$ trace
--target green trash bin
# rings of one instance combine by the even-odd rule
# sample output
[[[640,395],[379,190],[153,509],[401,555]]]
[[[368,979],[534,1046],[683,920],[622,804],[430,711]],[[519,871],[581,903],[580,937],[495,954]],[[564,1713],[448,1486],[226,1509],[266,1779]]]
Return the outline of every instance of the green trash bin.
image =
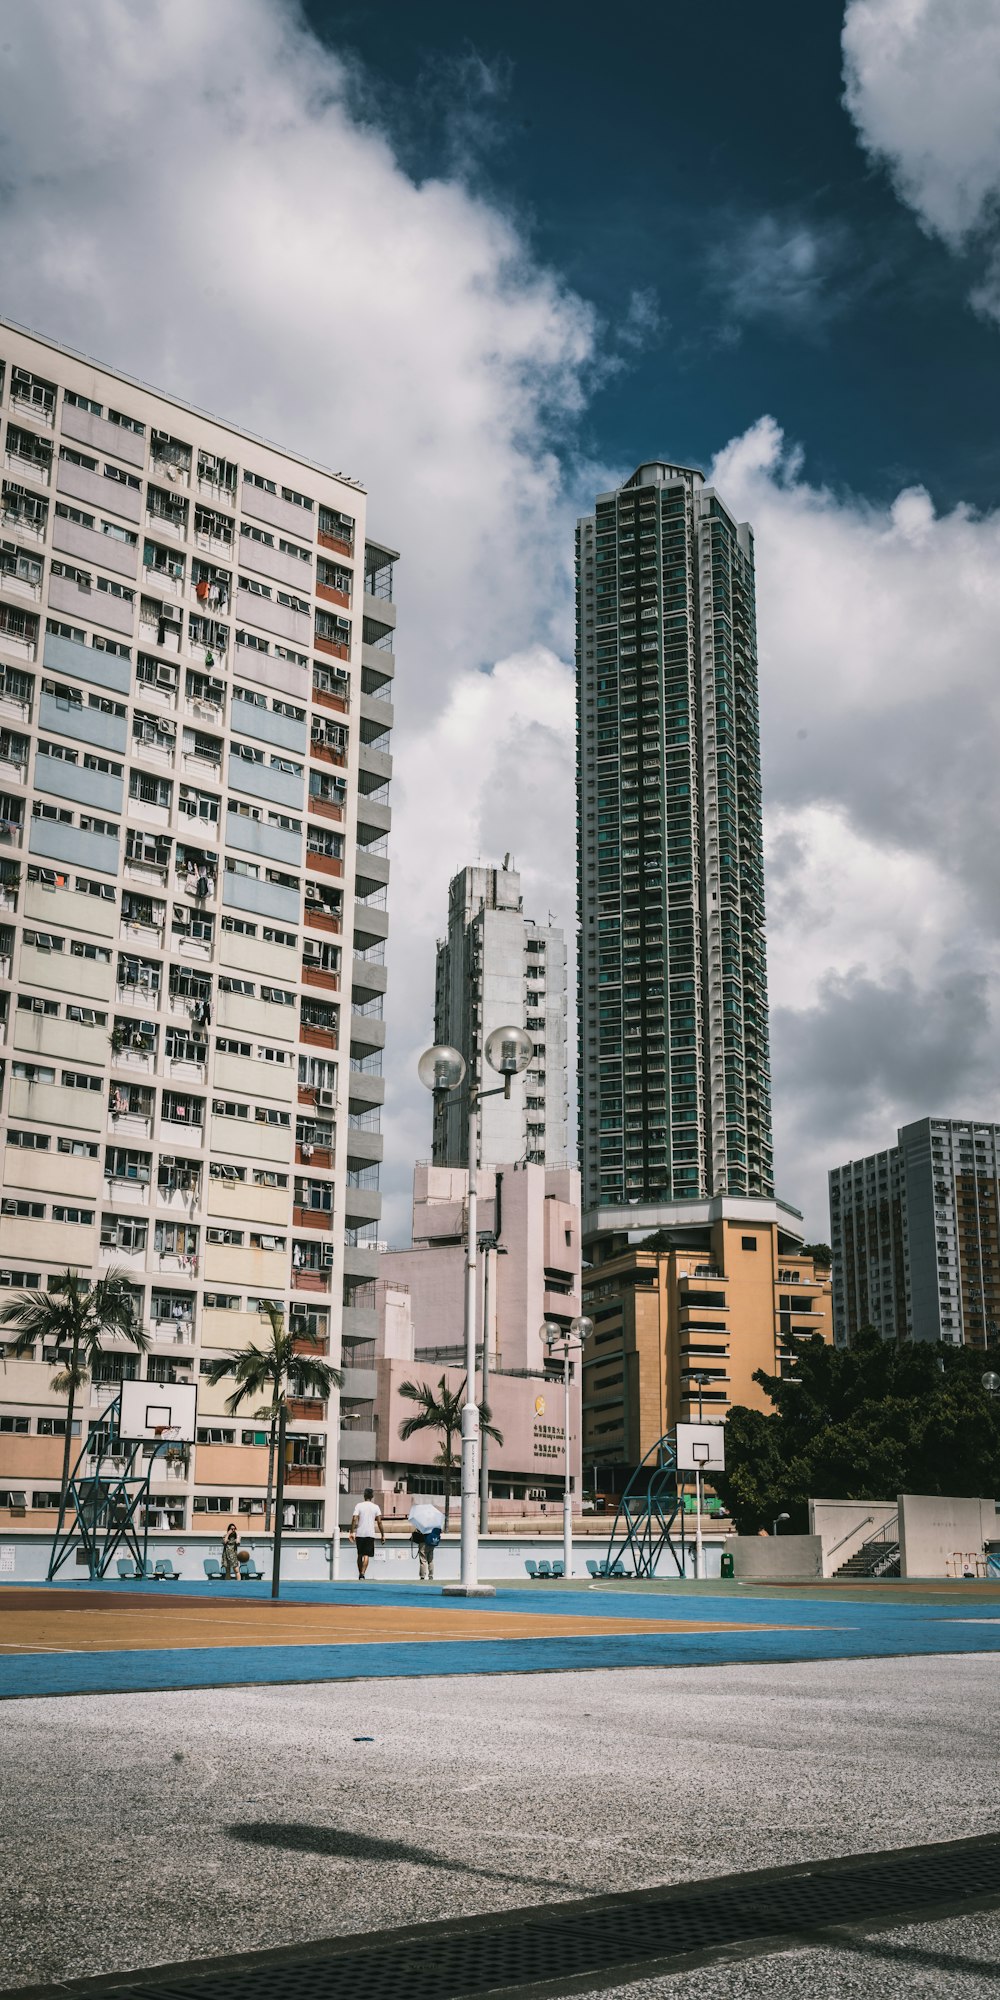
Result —
[[[730,1552],[723,1552],[721,1557],[720,1572],[720,1576],[724,1579],[732,1579],[734,1575],[734,1555]]]

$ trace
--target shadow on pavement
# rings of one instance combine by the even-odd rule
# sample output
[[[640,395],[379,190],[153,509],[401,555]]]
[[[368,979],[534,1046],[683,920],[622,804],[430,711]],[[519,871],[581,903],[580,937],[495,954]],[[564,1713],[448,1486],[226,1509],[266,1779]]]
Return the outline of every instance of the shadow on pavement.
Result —
[[[400,1862],[493,1880],[552,1890],[562,1886],[557,1881],[478,1866],[438,1854],[428,1849],[351,1830],[300,1823],[235,1823],[224,1829],[231,1838],[255,1846],[266,1846],[357,1861]]]

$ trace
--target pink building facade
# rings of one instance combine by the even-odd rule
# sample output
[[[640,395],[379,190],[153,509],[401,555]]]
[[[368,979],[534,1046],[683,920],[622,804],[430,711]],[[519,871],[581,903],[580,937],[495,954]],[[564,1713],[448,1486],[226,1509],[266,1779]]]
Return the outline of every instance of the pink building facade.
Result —
[[[477,1359],[481,1371],[484,1327],[489,1361],[489,1405],[504,1443],[489,1442],[490,1516],[496,1525],[525,1516],[555,1518],[561,1503],[566,1451],[562,1368],[548,1365],[540,1329],[545,1319],[568,1325],[581,1311],[580,1179],[575,1169],[520,1164],[479,1169],[478,1230],[494,1243],[481,1251]],[[424,1164],[414,1171],[413,1248],[382,1253],[378,1288],[374,1428],[377,1444],[376,1487],[386,1515],[404,1518],[415,1494],[443,1496],[442,1437],[435,1431],[420,1431],[403,1443],[399,1426],[417,1407],[400,1393],[403,1382],[428,1382],[437,1392],[442,1378],[455,1393],[464,1387],[464,1248],[466,1205],[466,1172]],[[570,1461],[576,1494],[580,1494],[580,1394],[578,1369],[571,1384]],[[457,1466],[452,1484],[457,1500]]]

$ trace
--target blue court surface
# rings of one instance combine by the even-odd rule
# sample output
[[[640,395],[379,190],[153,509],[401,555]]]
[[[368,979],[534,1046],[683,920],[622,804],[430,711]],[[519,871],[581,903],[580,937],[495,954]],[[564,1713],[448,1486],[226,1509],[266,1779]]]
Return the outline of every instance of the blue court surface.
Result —
[[[1000,1594],[995,1586],[964,1583],[872,1592],[736,1588],[714,1596],[705,1586],[546,1587],[502,1588],[495,1598],[467,1603],[407,1585],[289,1584],[274,1608],[266,1585],[185,1585],[174,1597],[170,1586],[81,1584],[0,1586],[0,1698],[459,1675],[547,1673],[597,1668],[673,1667],[1000,1652]],[[240,1643],[234,1625],[254,1637],[275,1616],[304,1625],[302,1642]],[[332,1638],[316,1644],[316,1620],[295,1607],[326,1607]],[[152,1630],[154,1637],[114,1639],[123,1616]],[[500,1636],[501,1627],[525,1623],[531,1636]],[[212,1605],[218,1607],[219,1643],[212,1644]],[[441,1635],[441,1616],[448,1612],[447,1636]]]

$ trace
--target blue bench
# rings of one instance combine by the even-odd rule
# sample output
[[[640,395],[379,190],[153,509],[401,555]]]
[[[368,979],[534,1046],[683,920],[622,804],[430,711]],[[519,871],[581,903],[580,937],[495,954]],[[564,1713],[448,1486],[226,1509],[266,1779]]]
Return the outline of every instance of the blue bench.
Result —
[[[207,1558],[202,1560],[206,1578],[211,1581],[223,1580],[223,1572],[220,1560],[215,1558]]]
[[[171,1559],[160,1559],[155,1562],[154,1575],[155,1580],[164,1580],[175,1581],[180,1580],[179,1572],[175,1570]]]

